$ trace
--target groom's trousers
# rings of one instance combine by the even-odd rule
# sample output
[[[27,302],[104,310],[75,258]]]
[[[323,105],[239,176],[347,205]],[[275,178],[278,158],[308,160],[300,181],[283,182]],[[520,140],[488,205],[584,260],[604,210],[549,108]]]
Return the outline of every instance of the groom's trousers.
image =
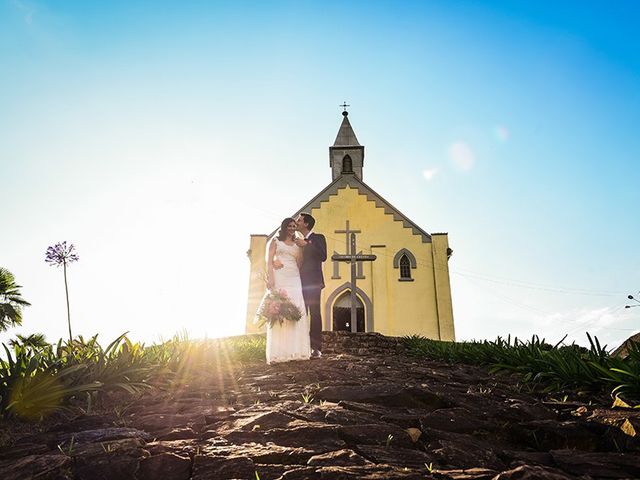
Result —
[[[322,323],[320,303],[321,293],[321,288],[315,287],[303,287],[303,295],[310,322],[310,343],[311,349],[320,351],[322,346]]]

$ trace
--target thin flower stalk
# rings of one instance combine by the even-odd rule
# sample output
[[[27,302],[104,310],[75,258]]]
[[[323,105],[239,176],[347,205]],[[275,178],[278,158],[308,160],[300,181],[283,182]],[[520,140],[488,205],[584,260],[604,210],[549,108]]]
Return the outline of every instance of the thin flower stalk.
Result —
[[[75,250],[75,246],[72,244],[67,245],[66,241],[47,247],[45,262],[49,263],[50,265],[58,267],[62,266],[63,268],[68,322],[69,340],[71,343],[73,339],[71,327],[70,310],[69,293],[67,275],[67,265],[80,259]]]

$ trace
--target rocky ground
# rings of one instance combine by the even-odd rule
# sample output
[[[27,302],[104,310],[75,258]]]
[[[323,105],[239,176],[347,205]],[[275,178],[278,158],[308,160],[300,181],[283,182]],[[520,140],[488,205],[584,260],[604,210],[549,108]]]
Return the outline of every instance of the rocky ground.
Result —
[[[231,367],[223,361],[211,368],[211,374],[177,391],[153,392],[134,402],[103,408],[100,414],[74,416],[63,421],[48,420],[37,428],[4,423],[4,446],[0,451],[0,478],[5,480],[44,479],[161,479],[165,480],[244,479],[465,479],[585,479],[640,478],[640,445],[635,432],[640,430],[640,410],[610,409],[603,405],[557,401],[524,392],[514,376],[490,375],[486,369],[462,365],[452,365],[408,357],[397,340],[372,334],[326,334],[325,354],[321,359],[268,366],[263,363]]]

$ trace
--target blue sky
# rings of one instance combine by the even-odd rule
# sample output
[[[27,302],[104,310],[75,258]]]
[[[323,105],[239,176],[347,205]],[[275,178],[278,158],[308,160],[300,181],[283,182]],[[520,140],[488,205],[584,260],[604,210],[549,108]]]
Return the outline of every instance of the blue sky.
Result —
[[[42,330],[51,340],[66,335],[62,274],[44,263],[45,247],[63,239],[75,243],[81,258],[70,270],[72,318],[77,333],[112,338],[128,329],[134,338],[151,341],[184,329],[196,336],[242,333],[248,277],[248,234],[268,232],[331,181],[327,154],[341,120],[339,104],[346,99],[355,133],[366,148],[364,180],[428,232],[448,232],[454,255],[450,263],[457,334],[460,339],[537,334],[555,342],[565,335],[585,344],[587,330],[613,346],[637,331],[640,309],[624,309],[627,295],[640,291],[639,221],[640,81],[640,7],[634,2],[519,2],[511,1],[333,2],[40,2],[1,0],[0,5],[0,173],[3,197],[0,264],[14,273],[33,306],[25,311],[24,326],[0,337]]]

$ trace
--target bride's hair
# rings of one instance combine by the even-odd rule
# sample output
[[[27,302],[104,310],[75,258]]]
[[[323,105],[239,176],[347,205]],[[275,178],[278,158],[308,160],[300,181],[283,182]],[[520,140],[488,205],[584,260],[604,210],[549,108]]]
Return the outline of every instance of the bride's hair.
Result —
[[[296,223],[295,219],[291,218],[285,218],[282,222],[277,236],[278,240],[283,241],[287,239],[287,231],[289,223],[293,222]]]

